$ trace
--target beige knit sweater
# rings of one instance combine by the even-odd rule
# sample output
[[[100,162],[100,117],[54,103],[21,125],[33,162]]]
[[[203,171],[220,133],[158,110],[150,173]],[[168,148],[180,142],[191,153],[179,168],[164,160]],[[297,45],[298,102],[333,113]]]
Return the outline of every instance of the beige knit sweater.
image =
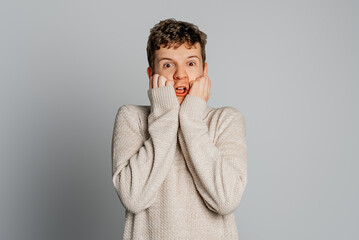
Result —
[[[238,236],[234,212],[240,202],[247,183],[247,149],[244,117],[239,111],[232,107],[210,108],[202,98],[192,95],[187,95],[180,106],[175,93],[173,86],[164,86],[147,90],[151,106],[124,105],[119,108],[115,120],[112,145],[113,184],[126,211],[123,240],[227,240],[238,239]]]

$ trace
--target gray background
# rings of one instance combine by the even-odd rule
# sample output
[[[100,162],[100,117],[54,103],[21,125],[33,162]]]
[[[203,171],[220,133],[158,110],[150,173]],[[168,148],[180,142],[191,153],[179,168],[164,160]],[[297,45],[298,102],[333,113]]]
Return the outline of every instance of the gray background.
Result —
[[[124,210],[111,182],[111,144],[114,119],[118,108],[124,104],[148,105],[146,69],[147,65],[145,47],[150,28],[160,20],[171,17],[192,22],[209,35],[207,49],[209,73],[212,84],[208,105],[213,107],[234,106],[244,114],[246,122],[248,153],[248,185],[236,213],[240,240],[283,239],[358,239],[359,212],[358,163],[358,71],[359,67],[358,44],[359,1],[221,1],[217,3],[206,1],[87,1],[10,0],[0,2],[0,98],[1,122],[0,127],[1,153],[0,172],[0,239],[8,240],[31,239],[122,239],[124,223]]]

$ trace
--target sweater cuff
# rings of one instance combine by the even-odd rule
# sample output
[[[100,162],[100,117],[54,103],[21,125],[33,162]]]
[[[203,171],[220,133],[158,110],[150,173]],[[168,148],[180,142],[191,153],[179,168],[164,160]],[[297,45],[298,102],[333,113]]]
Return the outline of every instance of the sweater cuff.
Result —
[[[192,118],[203,119],[204,117],[205,110],[207,106],[207,102],[202,98],[194,95],[191,95],[187,94],[180,107],[180,115],[184,115],[188,116]]]
[[[148,89],[147,93],[151,104],[152,110],[157,109],[171,109],[177,107],[179,107],[179,103],[173,86],[169,85],[168,86],[164,86],[153,88]]]

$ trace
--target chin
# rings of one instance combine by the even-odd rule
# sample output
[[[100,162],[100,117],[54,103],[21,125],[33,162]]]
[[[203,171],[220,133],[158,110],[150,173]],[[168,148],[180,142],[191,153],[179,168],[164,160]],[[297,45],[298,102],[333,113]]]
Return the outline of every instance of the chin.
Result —
[[[178,101],[181,106],[182,101],[183,103],[184,98],[179,98],[178,96]]]

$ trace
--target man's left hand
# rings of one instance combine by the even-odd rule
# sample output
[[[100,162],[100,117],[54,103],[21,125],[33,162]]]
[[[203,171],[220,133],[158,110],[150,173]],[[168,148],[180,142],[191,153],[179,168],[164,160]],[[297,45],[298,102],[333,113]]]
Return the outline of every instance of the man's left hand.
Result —
[[[210,96],[210,89],[211,83],[209,78],[208,75],[204,75],[204,76],[198,78],[190,83],[190,89],[188,94],[190,95],[194,95],[200,97],[206,101],[207,102]]]

